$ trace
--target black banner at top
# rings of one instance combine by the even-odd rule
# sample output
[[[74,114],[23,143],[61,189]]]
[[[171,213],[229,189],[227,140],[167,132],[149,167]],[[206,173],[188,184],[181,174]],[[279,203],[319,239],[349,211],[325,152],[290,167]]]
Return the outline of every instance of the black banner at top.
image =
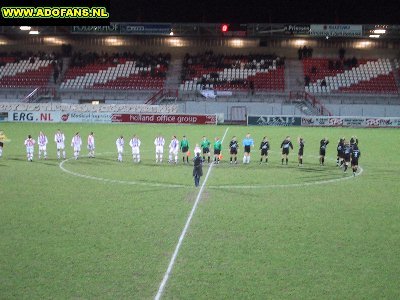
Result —
[[[110,21],[110,0],[60,0],[3,0],[0,5],[1,9],[0,16],[0,25],[25,26],[60,26],[83,25],[109,25]]]

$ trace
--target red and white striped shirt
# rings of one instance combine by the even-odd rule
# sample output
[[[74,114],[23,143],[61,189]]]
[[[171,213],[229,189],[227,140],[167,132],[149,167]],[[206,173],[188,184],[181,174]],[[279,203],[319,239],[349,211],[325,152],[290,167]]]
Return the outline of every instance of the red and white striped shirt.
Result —
[[[31,138],[27,138],[29,139],[26,139],[24,143],[26,147],[33,147],[35,144],[35,140]]]
[[[63,143],[65,141],[65,137],[63,133],[56,133],[55,136],[55,142],[58,143]]]
[[[135,147],[140,147],[141,142],[140,141],[138,138],[133,138],[129,141],[131,142],[129,143],[132,148]]]
[[[73,137],[72,142],[71,141],[72,146],[81,146],[82,144],[82,142],[81,137],[76,135],[76,136]]]
[[[87,141],[88,145],[93,146],[94,144],[94,136],[93,135],[89,135]]]
[[[39,135],[38,140],[39,145],[41,146],[45,146],[48,142],[48,141],[47,137],[43,134],[41,135]]]
[[[162,137],[157,137],[154,142],[155,145],[158,146],[164,146],[165,142],[165,139]]]

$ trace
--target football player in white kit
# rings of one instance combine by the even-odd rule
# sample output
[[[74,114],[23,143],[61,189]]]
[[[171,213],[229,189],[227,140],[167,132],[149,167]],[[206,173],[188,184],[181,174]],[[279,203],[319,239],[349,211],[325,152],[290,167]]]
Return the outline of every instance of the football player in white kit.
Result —
[[[41,157],[42,151],[45,161],[47,158],[47,146],[48,140],[46,135],[41,131],[40,132],[38,138],[38,150],[39,148],[38,154],[38,158],[41,159]]]
[[[163,159],[163,154],[165,142],[165,139],[160,135],[158,136],[157,136],[154,142],[154,144],[156,147],[156,163],[160,162],[161,164]]]
[[[132,153],[133,161],[139,163],[140,161],[140,148],[141,142],[139,138],[135,135],[134,134],[131,140],[130,139],[129,145],[130,145],[132,149]]]
[[[62,150],[63,159],[66,159],[65,144],[65,137],[64,133],[59,130],[61,129],[58,129],[55,135],[54,140],[56,144],[57,150],[57,157],[59,160],[61,156],[61,152]]]
[[[31,162],[33,161],[34,147],[35,143],[36,143],[34,139],[30,136],[32,135],[28,135],[27,139],[25,140],[24,145],[26,146],[27,160]]]
[[[196,144],[194,150],[194,155],[196,158],[198,152],[199,153],[201,154],[201,149],[199,145],[200,144]]]
[[[124,149],[124,139],[122,135],[116,140],[117,151],[118,155],[118,159],[116,159],[120,162],[122,162],[122,157]]]
[[[79,155],[81,150],[82,140],[79,134],[79,132],[78,131],[72,139],[71,143],[71,147],[73,147],[74,151],[74,155],[75,159],[78,159]]]
[[[95,156],[94,152],[95,148],[95,143],[94,134],[95,133],[91,132],[88,137],[87,140],[87,147],[89,151],[89,158],[94,158]]]
[[[3,131],[4,130],[0,130],[0,157],[2,157],[3,149],[4,144],[6,137]]]
[[[174,161],[175,165],[178,161],[178,154],[180,145],[178,140],[177,140],[176,136],[173,136],[171,141],[169,145],[169,158],[168,162],[171,163],[173,163]]]

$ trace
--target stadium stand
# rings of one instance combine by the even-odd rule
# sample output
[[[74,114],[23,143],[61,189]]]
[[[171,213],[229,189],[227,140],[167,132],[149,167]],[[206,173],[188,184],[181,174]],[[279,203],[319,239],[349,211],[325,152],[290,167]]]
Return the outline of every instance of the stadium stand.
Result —
[[[200,90],[205,88],[209,88],[217,90],[240,91],[250,90],[263,91],[284,91],[284,59],[274,55],[266,55],[262,54],[258,55],[217,55],[210,51],[203,54],[195,55],[186,54],[184,59],[182,73],[182,83],[179,90],[186,91]]]
[[[51,75],[53,72],[53,60],[49,59],[42,59],[39,57],[33,56],[27,59],[19,59],[15,57],[2,57],[1,60],[2,65],[0,68],[0,87],[5,88],[35,88],[48,85]]]
[[[140,56],[128,53],[108,55],[104,54],[100,56],[94,53],[86,55],[75,54],[71,62],[71,66],[65,75],[60,87],[62,89],[103,89],[126,90],[158,90],[162,88],[164,84],[170,58],[170,54],[163,54],[153,55],[144,53]]]
[[[339,60],[335,62],[328,59],[317,59],[313,58],[304,60],[305,91],[313,94],[340,93],[361,93],[384,94],[397,94],[398,90],[391,63],[389,59],[384,58],[380,58],[376,60],[361,60],[359,61],[355,58],[343,62]]]

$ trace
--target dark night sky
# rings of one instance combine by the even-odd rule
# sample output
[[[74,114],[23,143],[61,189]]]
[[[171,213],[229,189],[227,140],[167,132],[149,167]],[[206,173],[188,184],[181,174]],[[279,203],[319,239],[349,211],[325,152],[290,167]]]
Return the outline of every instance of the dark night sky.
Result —
[[[239,5],[237,1],[222,1],[198,0],[194,1],[186,0],[111,0],[111,21],[118,22],[181,22],[185,23],[194,22],[219,23],[225,22],[232,23],[327,23],[354,24],[400,24],[400,1],[376,1],[372,2],[366,1],[338,0],[334,1],[314,0],[295,1],[285,0],[266,0],[262,1],[256,0],[245,0]]]

